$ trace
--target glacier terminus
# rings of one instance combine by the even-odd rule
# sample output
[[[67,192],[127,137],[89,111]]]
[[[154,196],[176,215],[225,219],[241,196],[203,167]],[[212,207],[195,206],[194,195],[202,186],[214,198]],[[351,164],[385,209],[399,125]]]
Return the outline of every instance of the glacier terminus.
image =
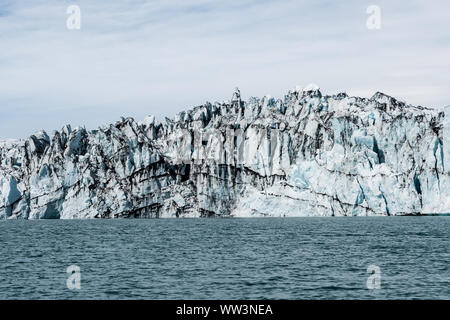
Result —
[[[129,117],[91,131],[79,126],[73,129],[68,125],[50,135],[43,131],[37,132],[25,140],[0,140],[0,219],[150,218],[155,217],[249,217],[405,215],[448,214],[450,210],[450,148],[449,144],[450,108],[437,109],[411,105],[379,92],[369,98],[352,97],[344,93],[324,96],[316,84],[292,89],[281,100],[268,96],[242,101],[239,89],[235,89],[230,101],[207,103],[182,112],[160,124],[152,115],[139,122]]]

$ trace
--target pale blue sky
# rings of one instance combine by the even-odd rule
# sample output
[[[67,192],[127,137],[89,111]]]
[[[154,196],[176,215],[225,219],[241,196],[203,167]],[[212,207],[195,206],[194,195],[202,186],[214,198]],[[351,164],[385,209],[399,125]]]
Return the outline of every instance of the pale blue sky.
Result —
[[[347,92],[351,94],[369,97],[376,91],[382,91],[414,104],[438,107],[450,104],[450,2],[446,0],[426,1],[300,1],[238,0],[216,1],[206,0],[110,1],[88,0],[72,1],[0,0],[0,138],[24,138],[42,128],[50,132],[68,123],[92,128],[118,120],[120,116],[131,116],[138,120],[151,113],[162,119],[194,105],[230,99],[234,87],[238,86],[244,98],[269,94],[279,98],[298,84],[317,83],[325,93]],[[66,30],[66,10],[69,4],[80,5],[82,18],[81,30]],[[381,30],[368,30],[366,9],[371,3],[381,7]]]

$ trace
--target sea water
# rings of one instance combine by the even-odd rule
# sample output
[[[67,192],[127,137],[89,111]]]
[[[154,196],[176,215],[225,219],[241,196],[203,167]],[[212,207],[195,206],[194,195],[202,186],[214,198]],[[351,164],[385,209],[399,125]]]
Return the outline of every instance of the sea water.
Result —
[[[450,299],[450,217],[318,217],[314,218],[260,218],[244,219],[218,218],[200,219],[72,220],[0,221],[0,299]],[[70,285],[73,270],[77,270],[76,287]]]

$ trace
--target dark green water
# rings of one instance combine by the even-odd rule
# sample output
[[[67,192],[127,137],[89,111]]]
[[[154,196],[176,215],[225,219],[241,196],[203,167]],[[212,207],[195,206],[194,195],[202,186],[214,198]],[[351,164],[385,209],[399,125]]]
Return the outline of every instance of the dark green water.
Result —
[[[450,217],[351,217],[345,218],[273,218],[251,219],[171,219],[149,220],[94,220],[0,221],[0,299],[314,299],[450,299]],[[366,288],[367,268],[371,263],[381,268],[381,289],[371,290]],[[67,278],[66,267],[77,264],[81,270],[81,290],[69,290],[66,285]]]

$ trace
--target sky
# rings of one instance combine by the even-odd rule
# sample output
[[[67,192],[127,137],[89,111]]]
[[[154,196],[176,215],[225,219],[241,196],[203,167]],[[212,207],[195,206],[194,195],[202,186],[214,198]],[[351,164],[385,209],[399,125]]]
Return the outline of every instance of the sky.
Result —
[[[76,1],[0,0],[0,138],[25,138],[43,128],[49,133],[67,124],[91,129],[130,116],[138,120],[152,114],[161,120],[193,106],[230,99],[234,88],[239,87],[243,97],[271,95],[280,98],[296,85],[318,84],[325,95],[341,92],[369,98],[378,90],[412,104],[439,108],[450,104],[450,0],[420,1],[391,1],[265,0],[161,0],[149,1],[127,0],[118,1],[82,0]],[[67,7],[76,4],[81,12],[81,29],[67,29]],[[380,7],[380,29],[369,29],[365,23],[371,15],[365,11],[370,4]]]

